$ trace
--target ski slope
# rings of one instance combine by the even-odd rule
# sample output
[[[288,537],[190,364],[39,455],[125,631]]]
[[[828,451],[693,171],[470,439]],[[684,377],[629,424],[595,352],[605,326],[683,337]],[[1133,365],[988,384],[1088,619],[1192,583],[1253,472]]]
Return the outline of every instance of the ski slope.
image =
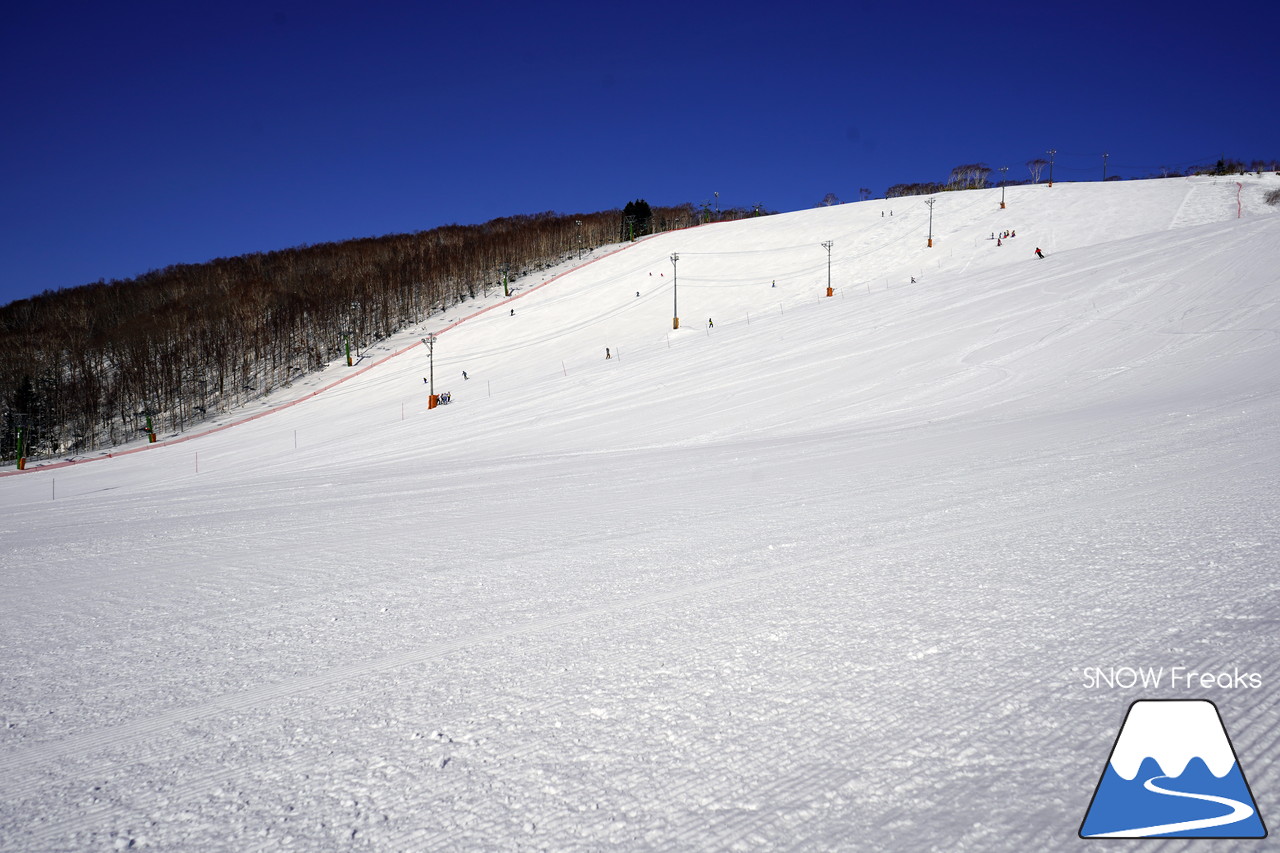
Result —
[[[1280,821],[1280,639],[1280,443],[1280,216],[1262,198],[1280,179],[1254,176],[1007,188],[939,194],[931,215],[922,197],[864,202],[656,235],[518,283],[513,298],[462,304],[366,354],[361,373],[339,364],[251,409],[140,452],[0,478],[0,850],[1018,850],[1071,848],[1128,705],[1139,698],[1209,698],[1217,704],[1264,820]],[[1254,672],[1261,686],[1098,686],[1089,668],[1176,667],[1203,673]],[[453,403],[427,411],[427,373]],[[1190,841],[1142,841],[1143,851],[1189,849]],[[1258,849],[1257,842],[1221,841],[1214,849]],[[417,340],[437,332],[432,359]]]

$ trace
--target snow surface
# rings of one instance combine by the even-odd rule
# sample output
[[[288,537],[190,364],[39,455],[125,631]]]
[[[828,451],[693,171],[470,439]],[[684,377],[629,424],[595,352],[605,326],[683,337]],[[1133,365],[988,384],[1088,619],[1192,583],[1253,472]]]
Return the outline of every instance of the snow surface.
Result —
[[[511,303],[468,303],[365,354],[365,367],[437,330],[433,378],[454,402],[426,410],[427,351],[420,344],[289,408],[190,441],[0,479],[0,850],[329,850],[1077,850],[1077,831],[1130,702],[1140,698],[1214,699],[1265,820],[1280,821],[1280,598],[1280,442],[1280,216],[1261,199],[1280,179],[1268,176],[1008,188],[939,194],[931,217],[922,197],[859,203],[663,234],[594,258],[577,271],[525,281]],[[1252,672],[1259,687],[1178,685],[1099,687],[1089,668],[1176,667],[1201,673]],[[298,399],[355,371],[338,364],[240,416]],[[1196,842],[1170,839],[1134,843],[1144,851],[1186,850]],[[1259,849],[1256,842],[1224,841],[1214,849]],[[681,329],[671,329],[675,276]]]

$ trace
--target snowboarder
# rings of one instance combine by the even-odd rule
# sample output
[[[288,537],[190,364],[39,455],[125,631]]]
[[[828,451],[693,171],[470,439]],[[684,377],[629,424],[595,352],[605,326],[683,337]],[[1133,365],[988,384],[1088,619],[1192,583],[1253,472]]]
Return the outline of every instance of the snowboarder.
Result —
[[[467,372],[464,369],[462,372],[462,376],[464,380],[464,381],[469,379]]]
[[[636,295],[637,298],[640,297],[640,292],[638,291],[637,290]]]
[[[1002,239],[1004,238],[997,238],[997,246],[1001,246],[1002,244]]]
[[[514,310],[513,307],[510,311],[510,316],[514,316]]]
[[[915,282],[916,284],[916,280],[914,276],[910,277],[910,283],[914,284]]]
[[[1035,250],[1035,254],[1039,257],[1037,258],[1043,259],[1044,257],[1043,253],[1039,247],[1038,246]]]

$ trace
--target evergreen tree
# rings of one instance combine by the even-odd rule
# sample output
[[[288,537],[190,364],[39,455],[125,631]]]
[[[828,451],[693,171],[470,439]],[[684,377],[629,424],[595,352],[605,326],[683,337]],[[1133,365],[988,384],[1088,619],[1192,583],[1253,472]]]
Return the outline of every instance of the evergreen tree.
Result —
[[[652,221],[653,215],[650,205],[644,199],[639,199],[633,202],[628,202],[623,211],[622,236],[623,240],[633,240],[639,237],[652,232]]]
[[[40,422],[45,420],[43,403],[30,374],[25,374],[10,398],[6,407],[3,424],[3,436],[0,436],[0,455],[7,459],[13,459],[17,456],[18,432],[22,430],[23,453],[27,456],[34,455],[43,439],[37,426]]]

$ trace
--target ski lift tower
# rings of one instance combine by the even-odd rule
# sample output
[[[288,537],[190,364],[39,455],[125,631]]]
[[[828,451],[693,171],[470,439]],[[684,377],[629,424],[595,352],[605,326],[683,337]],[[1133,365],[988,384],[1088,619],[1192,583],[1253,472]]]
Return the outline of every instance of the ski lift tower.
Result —
[[[828,240],[823,242],[821,246],[826,249],[828,256],[828,268],[827,297],[833,297],[833,288],[831,282],[831,253],[833,245],[833,241]]]
[[[672,253],[670,257],[673,267],[673,330],[679,328],[677,290],[677,263],[679,259],[678,253]]]
[[[437,335],[430,334],[421,341],[427,346],[429,357],[429,397],[428,410],[433,409],[437,407],[439,403],[439,397],[434,392],[433,357],[433,350]]]

